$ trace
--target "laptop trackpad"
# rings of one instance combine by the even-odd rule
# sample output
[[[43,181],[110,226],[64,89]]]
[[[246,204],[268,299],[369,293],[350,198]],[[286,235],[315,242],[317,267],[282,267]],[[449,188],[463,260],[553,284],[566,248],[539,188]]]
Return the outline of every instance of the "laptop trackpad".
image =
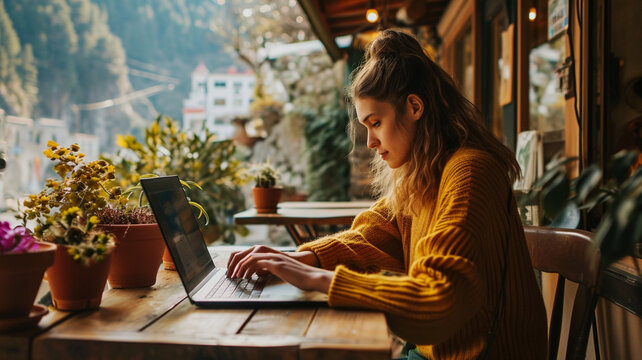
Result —
[[[298,301],[327,301],[327,295],[317,291],[303,291],[290,284],[283,281],[273,276],[265,286],[260,296],[260,299]]]

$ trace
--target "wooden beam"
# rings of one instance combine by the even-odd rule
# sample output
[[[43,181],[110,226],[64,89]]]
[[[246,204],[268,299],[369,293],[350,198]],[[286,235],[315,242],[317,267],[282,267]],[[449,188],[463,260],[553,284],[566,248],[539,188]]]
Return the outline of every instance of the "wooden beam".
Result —
[[[517,94],[516,98],[517,110],[517,125],[516,130],[517,134],[523,131],[528,130],[529,126],[529,101],[528,97],[529,91],[529,77],[528,73],[529,57],[529,40],[531,35],[528,24],[528,15],[529,7],[525,0],[519,0],[517,4],[517,25],[516,30],[517,42],[517,65],[514,72],[517,83]]]
[[[355,18],[357,17],[352,17],[352,18],[330,21],[329,22],[330,25],[333,30],[349,27],[359,27],[366,24],[361,17]]]
[[[334,13],[347,11],[359,9],[363,8],[364,10],[368,6],[369,0],[340,0],[338,1],[324,1],[324,8],[327,13]]]
[[[333,61],[336,61],[342,58],[342,53],[336,43],[327,21],[318,4],[318,0],[297,0],[305,13],[311,25],[312,29],[319,39],[322,42]]]
[[[333,2],[324,1],[324,8],[327,14],[344,13],[342,12],[360,10],[365,14],[365,12],[369,6],[369,1],[367,0],[356,1],[344,0],[341,0]],[[404,0],[387,0],[385,5],[389,8],[394,7],[399,8],[404,4]],[[384,8],[384,0],[375,0],[374,4],[378,11]]]

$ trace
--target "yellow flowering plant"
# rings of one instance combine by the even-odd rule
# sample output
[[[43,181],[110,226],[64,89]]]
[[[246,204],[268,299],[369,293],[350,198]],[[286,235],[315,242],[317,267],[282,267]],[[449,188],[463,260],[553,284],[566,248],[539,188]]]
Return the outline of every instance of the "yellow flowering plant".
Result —
[[[49,217],[46,223],[35,226],[34,235],[43,240],[57,244],[67,246],[67,250],[69,254],[75,261],[84,265],[88,265],[92,262],[101,262],[106,254],[115,247],[114,235],[97,230],[96,226],[99,222],[98,218],[94,216],[86,218],[79,207],[71,207],[61,212],[57,217]]]
[[[43,154],[52,161],[58,162],[53,166],[54,171],[59,175],[61,179],[46,179],[45,187],[40,193],[29,195],[22,204],[27,208],[23,211],[26,220],[47,221],[48,218],[55,217],[71,207],[78,207],[85,215],[90,217],[95,215],[107,205],[108,201],[126,204],[127,198],[123,196],[121,188],[113,185],[115,174],[114,167],[104,160],[98,160],[90,162],[84,162],[85,155],[79,152],[79,147],[76,143],[64,148],[53,141],[49,141]]]
[[[100,261],[104,253],[113,246],[113,238],[95,228],[99,221],[97,214],[110,203],[125,204],[127,199],[120,187],[114,185],[115,176],[114,167],[104,160],[86,162],[77,144],[73,144],[68,147],[61,146],[53,141],[49,141],[43,154],[56,164],[52,167],[60,179],[46,179],[45,187],[40,193],[29,195],[23,202],[22,220],[26,225],[27,219],[37,222],[34,231],[35,236],[43,240],[70,246],[70,254],[78,261],[84,263],[91,259]]]

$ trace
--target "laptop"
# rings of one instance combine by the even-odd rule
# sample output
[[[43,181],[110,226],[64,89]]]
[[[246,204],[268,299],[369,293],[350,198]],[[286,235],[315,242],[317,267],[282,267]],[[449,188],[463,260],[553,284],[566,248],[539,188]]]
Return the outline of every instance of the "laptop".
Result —
[[[155,216],[182,283],[191,302],[197,306],[206,307],[243,307],[312,306],[327,305],[327,295],[317,291],[303,291],[271,275],[259,278],[255,275],[250,279],[230,279],[226,277],[226,269],[215,266],[194,214],[177,176],[162,176],[164,177],[143,178],[140,182]]]

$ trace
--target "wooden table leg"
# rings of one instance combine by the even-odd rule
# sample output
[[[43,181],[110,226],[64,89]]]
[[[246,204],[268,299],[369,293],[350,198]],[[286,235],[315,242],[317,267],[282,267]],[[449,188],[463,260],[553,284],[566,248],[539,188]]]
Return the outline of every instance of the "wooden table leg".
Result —
[[[296,225],[286,225],[286,228],[288,232],[294,241],[297,246],[302,244],[307,241],[306,240],[300,233],[295,226]]]

